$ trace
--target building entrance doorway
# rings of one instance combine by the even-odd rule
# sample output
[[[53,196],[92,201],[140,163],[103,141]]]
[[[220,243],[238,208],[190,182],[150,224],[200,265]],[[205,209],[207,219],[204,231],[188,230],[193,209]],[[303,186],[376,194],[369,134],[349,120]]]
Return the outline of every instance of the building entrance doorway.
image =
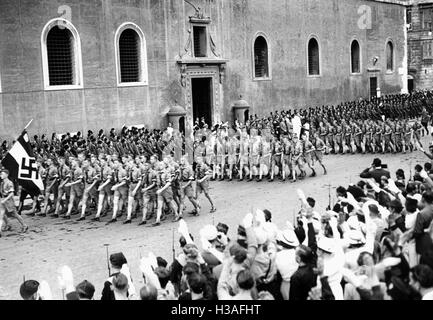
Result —
[[[370,97],[377,97],[377,77],[370,77]]]
[[[210,77],[208,78],[191,78],[192,88],[192,94],[193,116],[193,122],[198,118],[201,124],[202,117],[209,128],[212,126],[212,90],[212,78]]]
[[[409,77],[408,82],[408,92],[411,93],[413,92],[414,88],[414,82],[413,77],[411,80]]]

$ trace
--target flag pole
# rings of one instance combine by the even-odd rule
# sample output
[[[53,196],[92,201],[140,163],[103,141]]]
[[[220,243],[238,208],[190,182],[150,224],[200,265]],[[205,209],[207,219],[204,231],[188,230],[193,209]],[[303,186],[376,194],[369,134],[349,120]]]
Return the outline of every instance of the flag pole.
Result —
[[[31,119],[24,128],[24,130],[25,130],[30,126],[33,121],[33,119]]]
[[[33,119],[31,119],[24,128],[23,131],[28,130],[26,129],[30,126],[33,121]],[[4,155],[2,159],[0,160],[3,160],[6,156],[7,155],[8,155],[10,150],[8,150]],[[15,139],[15,143],[17,141],[21,134]]]

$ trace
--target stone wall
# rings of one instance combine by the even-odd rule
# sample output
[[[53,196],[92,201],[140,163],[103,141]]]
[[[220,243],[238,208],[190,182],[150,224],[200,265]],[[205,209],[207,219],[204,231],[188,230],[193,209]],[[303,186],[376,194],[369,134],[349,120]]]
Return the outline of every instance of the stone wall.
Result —
[[[431,89],[433,86],[433,59],[426,59],[426,58],[423,52],[423,43],[428,42],[433,43],[433,35],[429,34],[429,30],[423,30],[422,25],[421,11],[419,5],[421,4],[425,5],[429,4],[433,4],[433,1],[417,0],[410,1],[412,13],[412,22],[411,27],[408,31],[408,47],[410,59],[408,60],[409,69],[408,73],[414,78],[415,89]]]
[[[1,75],[0,112],[0,136],[15,136],[32,117],[31,133],[71,132],[92,130],[144,123],[151,127],[165,126],[165,115],[171,105],[184,103],[185,89],[180,86],[180,74],[175,57],[182,53],[188,38],[189,16],[194,14],[194,9],[181,0],[40,0],[1,0],[0,5],[0,70]],[[405,75],[403,71],[406,47],[405,40],[404,7],[397,4],[373,1],[347,0],[194,0],[212,20],[210,32],[222,57],[229,60],[222,88],[221,120],[230,120],[232,116],[231,105],[241,94],[251,105],[253,113],[263,114],[285,106],[299,107],[316,104],[327,104],[369,96],[369,69],[373,57],[378,56],[379,85],[383,94],[399,92],[405,89]],[[80,34],[82,54],[83,89],[44,91],[41,46],[41,32],[48,21],[62,15],[57,11],[62,4],[71,7],[71,21]],[[117,87],[114,36],[118,27],[125,22],[133,22],[141,28],[146,38],[148,62],[148,86]],[[272,75],[270,81],[253,81],[252,44],[256,32],[263,32],[269,41]],[[319,39],[321,62],[321,76],[307,77],[307,41],[312,34]],[[350,75],[350,43],[356,38],[361,45],[362,69],[361,75]],[[385,43],[390,37],[395,44],[395,68],[393,73],[385,74]],[[359,9],[364,4],[372,9],[372,28],[368,30],[359,28]]]

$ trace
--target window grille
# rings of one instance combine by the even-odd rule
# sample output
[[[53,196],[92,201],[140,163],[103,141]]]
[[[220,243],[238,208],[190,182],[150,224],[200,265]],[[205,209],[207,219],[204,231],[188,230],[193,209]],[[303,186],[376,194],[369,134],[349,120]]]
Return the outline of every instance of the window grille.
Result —
[[[140,37],[134,30],[130,29],[125,29],[122,33],[119,38],[119,50],[121,82],[140,82]]]
[[[66,28],[60,28],[57,25],[48,32],[46,44],[47,49],[49,76],[49,82],[51,86],[68,85],[74,85],[74,65],[75,61],[74,56],[74,38],[71,32]]]
[[[360,73],[360,47],[358,41],[354,40],[352,43],[351,48],[351,72],[354,73]]]
[[[206,57],[207,55],[207,48],[206,31],[206,27],[194,26],[193,29],[194,52],[194,57]]]
[[[255,77],[258,78],[265,78],[269,77],[268,51],[268,46],[266,41],[264,37],[260,36],[258,37],[257,37],[254,43],[254,55]]]
[[[319,51],[319,48],[317,40],[313,38],[309,41],[308,48],[308,69],[309,75],[319,75],[320,73]]]
[[[386,65],[387,71],[393,71],[394,64],[393,57],[394,54],[393,49],[393,45],[390,41],[387,43],[386,52]]]

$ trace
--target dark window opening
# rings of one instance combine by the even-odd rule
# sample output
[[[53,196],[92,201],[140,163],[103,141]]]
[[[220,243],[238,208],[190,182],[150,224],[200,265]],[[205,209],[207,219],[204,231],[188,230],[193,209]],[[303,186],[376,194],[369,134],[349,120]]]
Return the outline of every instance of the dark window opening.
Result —
[[[193,29],[194,50],[194,56],[197,57],[206,57],[207,55],[207,46],[206,31],[206,27],[196,26],[194,26]]]
[[[49,82],[51,86],[68,85],[74,85],[74,39],[72,33],[66,28],[60,29],[57,25],[48,32],[46,45],[47,49],[49,75]]]
[[[432,59],[433,57],[432,46],[432,42],[430,41],[426,41],[428,42],[424,42],[422,46],[422,53],[423,59]]]
[[[309,41],[308,48],[308,71],[309,75],[319,75],[320,73],[319,51],[319,46],[317,40],[313,38]]]
[[[269,77],[268,53],[268,46],[266,41],[264,37],[260,36],[258,37],[257,37],[254,43],[254,62],[255,70],[254,70],[256,79],[257,78],[265,78]]]
[[[354,73],[360,73],[360,49],[358,41],[354,40],[352,43],[351,48],[351,72]]]
[[[430,7],[426,8],[420,8],[421,14],[422,29],[427,30],[432,30],[432,8]]]
[[[140,51],[140,39],[138,33],[131,29],[126,29],[121,33],[119,40],[119,56],[120,64],[121,82],[140,82],[140,59],[139,55]]]
[[[406,11],[406,22],[407,24],[411,24],[412,22],[412,10],[411,8],[407,8]]]
[[[393,44],[390,42],[387,43],[386,52],[386,56],[387,60],[386,61],[386,65],[387,71],[393,71],[394,64],[392,63],[394,62],[393,59],[394,52],[393,51]]]

